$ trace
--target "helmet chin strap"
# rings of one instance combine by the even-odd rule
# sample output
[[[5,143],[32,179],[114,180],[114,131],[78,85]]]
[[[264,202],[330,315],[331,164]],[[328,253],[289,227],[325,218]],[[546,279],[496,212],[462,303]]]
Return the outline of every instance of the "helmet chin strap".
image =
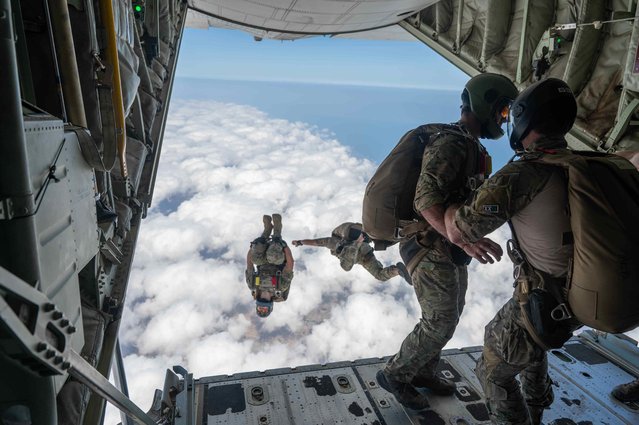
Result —
[[[498,139],[504,135],[503,131],[499,125],[495,123],[495,132],[491,131],[490,128],[488,121],[484,123],[482,123],[481,128],[481,138],[486,138],[495,140]]]

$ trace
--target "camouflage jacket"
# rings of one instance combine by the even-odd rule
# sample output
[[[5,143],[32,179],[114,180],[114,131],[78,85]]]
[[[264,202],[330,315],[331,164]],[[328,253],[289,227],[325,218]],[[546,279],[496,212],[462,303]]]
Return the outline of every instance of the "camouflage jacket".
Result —
[[[363,243],[359,244],[355,241],[349,241],[333,236],[330,237],[315,239],[317,246],[322,246],[328,248],[332,255],[336,256],[340,261],[341,267],[346,271],[350,271],[355,264],[361,263],[365,257],[372,254],[373,250],[371,246],[367,243]]]
[[[426,147],[422,162],[420,175],[417,182],[414,200],[414,209],[418,213],[431,207],[440,204],[446,207],[453,203],[461,201],[469,195],[472,189],[469,184],[470,179],[483,180],[490,172],[486,163],[480,164],[481,157],[488,158],[485,149],[478,140],[469,134],[465,135],[448,132],[443,132],[438,135],[432,135],[437,138]],[[468,164],[474,159],[478,161],[474,164]],[[465,132],[464,128],[460,125],[460,131]]]
[[[509,163],[483,183],[465,205],[459,208],[455,216],[455,223],[461,232],[463,240],[468,243],[473,243],[495,230],[508,220],[512,220],[522,249],[534,267],[555,276],[561,276],[567,269],[567,263],[572,251],[572,243],[562,243],[561,239],[566,230],[570,232],[565,185],[562,169],[558,167],[528,160],[524,154],[524,159]],[[561,149],[566,147],[565,139],[541,139],[529,148],[529,152],[539,149]],[[548,202],[534,202],[541,193],[547,194],[552,182],[561,191]],[[543,195],[536,201],[543,201]]]

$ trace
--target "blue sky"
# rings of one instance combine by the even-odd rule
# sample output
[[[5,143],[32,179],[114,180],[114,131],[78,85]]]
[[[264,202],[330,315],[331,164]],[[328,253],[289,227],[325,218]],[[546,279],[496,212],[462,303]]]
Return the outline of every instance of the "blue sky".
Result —
[[[459,95],[469,77],[421,42],[368,40],[316,37],[291,41],[263,40],[257,43],[250,34],[235,30],[212,29],[206,30],[186,29],[177,69],[178,81],[174,90],[174,98],[207,99],[254,106],[274,117],[311,124],[334,133],[338,140],[352,149],[355,154],[379,163],[407,130],[428,122],[453,122],[459,118]],[[510,158],[511,152],[506,140],[484,142],[493,157],[494,168],[498,168]],[[200,81],[194,79],[212,79],[228,81],[224,84]],[[360,89],[343,85],[365,86]],[[239,81],[253,81],[247,85]],[[298,83],[315,84],[302,86]]]
[[[178,75],[185,77],[302,82],[426,88],[459,90],[468,77],[420,42],[364,40],[318,37],[289,41],[263,40],[256,43],[250,34],[239,31],[216,29],[204,30],[186,29],[178,66]]]

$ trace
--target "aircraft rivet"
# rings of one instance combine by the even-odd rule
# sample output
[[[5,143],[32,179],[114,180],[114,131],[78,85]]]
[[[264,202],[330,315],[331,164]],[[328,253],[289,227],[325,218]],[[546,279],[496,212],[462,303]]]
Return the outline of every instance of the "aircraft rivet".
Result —
[[[55,305],[51,303],[45,303],[43,307],[43,310],[46,312],[52,311],[55,307]]]
[[[63,360],[64,359],[60,356],[56,356],[53,361],[56,364],[58,364],[62,362]]]
[[[47,349],[47,344],[43,342],[39,342],[36,346],[36,351],[41,352]]]
[[[55,320],[60,319],[62,317],[62,313],[59,311],[54,311],[52,314],[52,318]]]
[[[69,325],[69,320],[65,319],[63,319],[60,321],[60,325],[63,327],[67,327],[65,326]]]
[[[50,349],[46,351],[45,356],[48,358],[50,358],[54,356],[55,355],[55,351],[51,349]]]
[[[61,366],[62,369],[64,370],[69,369],[71,365],[70,364],[69,362],[63,362]]]
[[[67,332],[70,334],[74,333],[76,330],[77,329],[73,326],[69,326],[67,329]]]

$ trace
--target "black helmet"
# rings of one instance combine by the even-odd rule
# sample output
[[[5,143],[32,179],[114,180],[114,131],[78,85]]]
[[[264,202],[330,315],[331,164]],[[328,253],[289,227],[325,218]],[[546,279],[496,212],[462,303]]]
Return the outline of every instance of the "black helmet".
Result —
[[[555,78],[547,78],[531,85],[521,92],[511,106],[511,112],[513,123],[513,130],[510,136],[510,144],[513,150],[523,150],[522,141],[529,133],[533,129],[547,136],[564,136],[573,125],[576,117],[577,109],[576,100],[570,87],[562,80]]]
[[[461,96],[463,110],[472,112],[477,118],[481,125],[481,138],[496,139],[500,138],[504,133],[499,122],[495,118],[497,112],[508,106],[517,97],[518,91],[510,79],[502,75],[491,73],[482,73],[470,79],[466,84]]]

